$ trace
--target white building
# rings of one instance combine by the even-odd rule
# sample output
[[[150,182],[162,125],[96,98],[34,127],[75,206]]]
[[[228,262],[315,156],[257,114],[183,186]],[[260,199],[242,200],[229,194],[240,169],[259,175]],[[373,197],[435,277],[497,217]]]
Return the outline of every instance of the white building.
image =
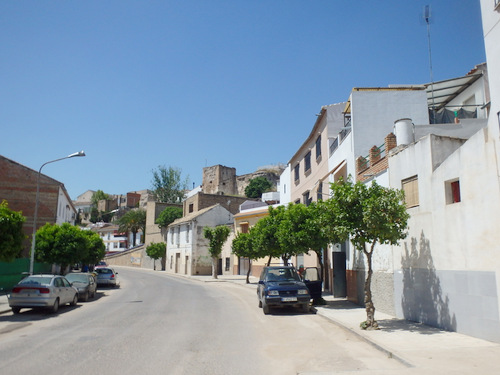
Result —
[[[166,271],[172,273],[178,273],[188,275],[208,275],[212,274],[212,259],[208,251],[208,240],[204,238],[203,231],[203,227],[215,227],[219,225],[232,225],[233,221],[233,215],[226,209],[219,204],[194,212],[176,220],[167,227],[167,240]]]

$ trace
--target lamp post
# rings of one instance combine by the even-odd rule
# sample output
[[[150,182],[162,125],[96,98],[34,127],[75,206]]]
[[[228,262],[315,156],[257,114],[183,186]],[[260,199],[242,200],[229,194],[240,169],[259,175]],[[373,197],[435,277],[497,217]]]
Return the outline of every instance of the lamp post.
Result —
[[[44,166],[50,163],[56,162],[62,160],[75,157],[81,157],[85,156],[85,152],[83,150],[78,152],[71,154],[65,157],[46,162],[40,168],[38,172],[37,179],[37,186],[35,202],[35,208],[33,220],[33,228],[31,250],[30,265],[29,274],[31,275],[33,274],[34,264],[35,247],[36,239],[36,235],[37,225],[36,227],[37,220],[39,199],[40,179],[41,171]]]

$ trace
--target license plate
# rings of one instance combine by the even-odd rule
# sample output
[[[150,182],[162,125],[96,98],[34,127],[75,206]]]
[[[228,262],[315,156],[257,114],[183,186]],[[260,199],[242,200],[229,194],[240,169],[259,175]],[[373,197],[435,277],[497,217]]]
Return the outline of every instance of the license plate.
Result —
[[[297,301],[297,297],[282,297],[282,302],[295,302]]]
[[[35,289],[26,289],[22,290],[22,293],[26,293],[28,294],[35,293],[38,291]]]

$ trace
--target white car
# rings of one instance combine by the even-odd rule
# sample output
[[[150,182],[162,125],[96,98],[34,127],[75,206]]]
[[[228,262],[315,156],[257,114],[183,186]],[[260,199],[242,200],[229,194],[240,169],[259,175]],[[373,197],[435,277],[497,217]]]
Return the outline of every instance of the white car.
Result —
[[[43,307],[48,308],[54,313],[58,311],[60,305],[64,305],[68,303],[73,306],[77,304],[78,298],[78,290],[70,284],[68,280],[64,277],[59,275],[49,275],[44,274],[40,275],[32,275],[25,278],[14,286],[8,298],[9,304],[14,314],[18,314],[22,308],[34,308]]]

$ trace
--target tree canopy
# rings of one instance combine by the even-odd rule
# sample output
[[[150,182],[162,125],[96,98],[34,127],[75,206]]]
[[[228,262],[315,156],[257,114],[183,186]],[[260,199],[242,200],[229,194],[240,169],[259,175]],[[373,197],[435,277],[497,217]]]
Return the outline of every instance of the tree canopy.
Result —
[[[214,228],[208,227],[204,227],[203,233],[205,238],[209,240],[209,246],[208,250],[212,258],[212,274],[213,278],[217,279],[217,262],[222,250],[224,244],[229,236],[230,232],[230,227],[223,225],[219,225]]]
[[[267,192],[272,187],[272,183],[266,178],[262,176],[260,176],[250,179],[249,183],[245,189],[245,195],[249,198],[260,198],[264,192]]]
[[[170,203],[179,203],[184,199],[188,184],[188,177],[182,180],[181,173],[181,169],[175,168],[174,167],[158,166],[157,170],[153,170],[152,189],[155,200],[159,202]]]
[[[10,209],[9,210],[7,201],[3,200],[0,204],[0,261],[9,262],[11,261],[20,255],[23,249],[23,242],[26,237],[23,230],[23,225],[26,219],[21,212],[17,212]]]
[[[86,264],[98,262],[104,255],[104,244],[98,234],[94,233],[92,234],[68,223],[64,223],[60,225],[54,224],[47,224],[40,228],[36,233],[36,240],[35,255],[37,260],[43,262],[57,264],[61,266],[61,273],[65,270],[67,266],[78,263]]]
[[[178,206],[169,206],[171,207],[166,207],[160,214],[156,220],[155,223],[161,228],[165,228],[177,219],[182,217],[183,213],[183,211],[182,207]]]
[[[91,198],[91,202],[93,206],[97,208],[98,202],[101,200],[106,200],[110,198],[108,194],[104,193],[102,190],[97,190],[92,196]]]
[[[250,228],[250,231],[246,233],[240,233],[233,239],[232,244],[232,251],[237,257],[244,258],[248,258],[250,261],[249,267],[247,273],[246,284],[250,283],[249,278],[251,271],[252,261],[263,257],[268,254],[259,253],[253,243],[254,235],[254,228]]]

